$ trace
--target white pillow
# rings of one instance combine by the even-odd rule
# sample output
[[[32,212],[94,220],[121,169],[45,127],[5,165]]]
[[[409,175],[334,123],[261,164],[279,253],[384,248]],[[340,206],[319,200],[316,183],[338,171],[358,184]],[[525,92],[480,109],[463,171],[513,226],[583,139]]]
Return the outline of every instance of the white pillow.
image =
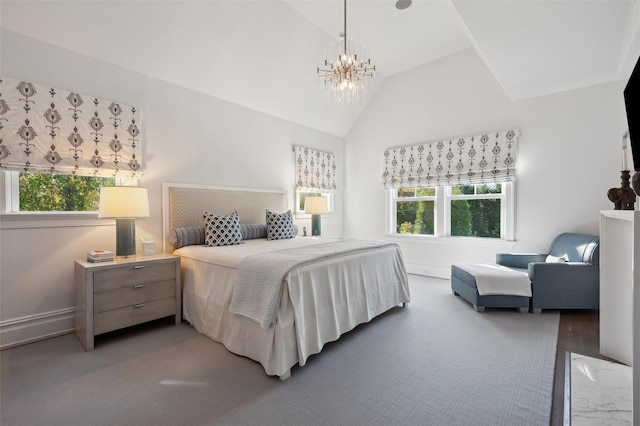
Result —
[[[567,261],[567,256],[566,254],[564,255],[559,257],[550,255],[547,256],[545,262],[548,263],[563,263]]]

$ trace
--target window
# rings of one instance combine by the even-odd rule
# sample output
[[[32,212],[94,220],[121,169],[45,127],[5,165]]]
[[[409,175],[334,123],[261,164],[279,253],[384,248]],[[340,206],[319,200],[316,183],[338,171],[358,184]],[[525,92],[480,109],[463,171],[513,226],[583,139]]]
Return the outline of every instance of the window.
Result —
[[[327,197],[327,207],[329,212],[334,212],[334,199],[333,195],[336,189],[336,162],[335,157],[332,153],[318,150],[302,146],[293,145],[292,149],[293,153],[293,163],[295,178],[295,212],[298,216],[304,214],[305,198],[308,196],[317,196],[322,195]]]
[[[46,173],[33,173],[5,172],[5,179],[7,179],[5,186],[7,205],[5,211],[9,213],[26,212],[85,212],[98,210],[99,195],[101,186],[112,186],[116,184],[116,177],[97,177],[62,175],[53,175]]]
[[[295,203],[296,207],[296,214],[305,214],[304,210],[305,200],[306,196],[316,196],[323,195],[327,197],[328,211],[332,213],[334,209],[333,206],[333,193],[314,192],[310,192],[296,191],[296,199]]]
[[[502,210],[503,200],[502,191],[503,183],[484,185],[470,185],[447,187],[447,204],[450,214],[450,236],[465,236],[495,238],[501,238]]]
[[[382,175],[382,186],[388,190],[387,232],[393,235],[419,235],[439,237],[457,237],[514,240],[514,182],[516,175],[516,156],[519,131],[512,129],[476,135],[385,149],[384,154],[384,167]]]
[[[3,76],[0,80],[2,112],[8,112],[7,118],[2,117],[2,171],[0,177],[0,214],[7,214],[27,212],[87,212],[96,210],[100,186],[118,183],[112,176],[138,177],[142,170],[143,156],[140,111],[135,107],[28,81]],[[68,215],[60,214],[54,216],[63,217]],[[20,174],[26,171],[31,174]]]
[[[471,237],[513,240],[513,182],[502,183],[415,188],[390,189],[390,230],[393,235],[427,235],[439,237]]]
[[[436,188],[403,188],[396,191],[395,215],[396,221],[395,232],[401,234],[417,234],[434,235],[435,215]]]

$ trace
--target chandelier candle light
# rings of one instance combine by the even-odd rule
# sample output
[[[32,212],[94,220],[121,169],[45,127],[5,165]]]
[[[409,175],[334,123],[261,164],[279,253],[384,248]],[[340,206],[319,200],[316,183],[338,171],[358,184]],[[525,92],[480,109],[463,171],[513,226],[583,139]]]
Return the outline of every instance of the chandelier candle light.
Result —
[[[634,193],[635,185],[633,189],[630,185],[630,179],[631,177],[627,162],[628,162],[627,153],[627,140],[630,135],[626,132],[622,139],[622,153],[621,188],[610,188],[607,193],[608,199],[614,203],[614,210],[634,210],[634,208],[636,197],[636,191]],[[636,175],[634,175],[634,182],[636,179]]]
[[[376,70],[361,43],[347,37],[346,0],[344,0],[344,30],[340,39],[332,42],[328,52],[325,52],[325,58],[323,68],[317,67],[317,76],[323,79],[325,90],[333,101],[349,103],[356,102],[360,97],[365,95],[368,84],[373,78]]]

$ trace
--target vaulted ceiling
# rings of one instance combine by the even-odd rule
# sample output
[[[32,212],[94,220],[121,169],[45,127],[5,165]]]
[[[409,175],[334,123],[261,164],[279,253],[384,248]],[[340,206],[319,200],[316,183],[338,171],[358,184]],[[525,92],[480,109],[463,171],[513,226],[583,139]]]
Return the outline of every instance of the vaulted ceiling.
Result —
[[[315,70],[322,64],[325,50],[343,29],[343,2],[339,0],[250,0],[152,1],[87,0],[59,1],[1,0],[0,5],[0,24],[4,29],[58,46],[131,70],[338,136],[346,135],[384,80],[403,71],[469,48],[476,51],[513,101],[622,79],[629,72],[628,54],[638,39],[638,18],[636,0],[465,0],[414,0],[408,9],[398,10],[394,0],[349,0],[347,4],[347,35],[365,43],[377,68],[377,76],[366,97],[354,105],[337,104],[327,99]]]

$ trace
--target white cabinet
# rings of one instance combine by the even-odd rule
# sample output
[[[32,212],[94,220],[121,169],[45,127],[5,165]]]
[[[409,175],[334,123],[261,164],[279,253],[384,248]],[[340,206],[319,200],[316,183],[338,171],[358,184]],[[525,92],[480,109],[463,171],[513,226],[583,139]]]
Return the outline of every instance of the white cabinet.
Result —
[[[600,213],[600,353],[630,366],[639,366],[633,369],[634,424],[640,424],[640,402],[640,257],[640,212],[628,210],[607,210]]]

